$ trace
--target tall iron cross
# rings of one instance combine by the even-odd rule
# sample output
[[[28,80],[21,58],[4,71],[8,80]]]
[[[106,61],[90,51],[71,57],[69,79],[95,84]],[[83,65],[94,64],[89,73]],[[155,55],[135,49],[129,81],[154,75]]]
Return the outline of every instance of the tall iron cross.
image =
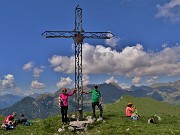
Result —
[[[72,31],[46,31],[41,35],[47,38],[72,38],[74,39],[75,47],[75,87],[77,90],[75,94],[75,99],[76,105],[75,114],[77,119],[81,119],[83,116],[83,94],[79,91],[82,90],[83,90],[83,84],[82,65],[82,47],[83,39],[86,38],[105,39],[109,39],[114,36],[113,35],[111,32],[85,32],[82,27],[82,8],[78,5],[75,9],[75,29]]]

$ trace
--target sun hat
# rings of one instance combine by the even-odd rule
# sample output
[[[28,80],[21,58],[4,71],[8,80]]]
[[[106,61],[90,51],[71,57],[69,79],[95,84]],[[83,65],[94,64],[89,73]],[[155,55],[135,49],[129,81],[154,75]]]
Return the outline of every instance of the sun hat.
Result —
[[[129,102],[127,105],[128,106],[132,105],[133,104]]]

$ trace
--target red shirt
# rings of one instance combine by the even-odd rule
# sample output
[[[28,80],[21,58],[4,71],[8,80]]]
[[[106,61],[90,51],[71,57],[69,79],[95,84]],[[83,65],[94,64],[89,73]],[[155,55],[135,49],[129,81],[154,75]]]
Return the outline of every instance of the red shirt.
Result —
[[[126,116],[129,117],[131,116],[132,112],[134,109],[135,108],[130,107],[126,107]]]
[[[11,115],[7,116],[4,120],[3,123],[6,123],[10,121],[13,121],[14,119],[13,115]]]

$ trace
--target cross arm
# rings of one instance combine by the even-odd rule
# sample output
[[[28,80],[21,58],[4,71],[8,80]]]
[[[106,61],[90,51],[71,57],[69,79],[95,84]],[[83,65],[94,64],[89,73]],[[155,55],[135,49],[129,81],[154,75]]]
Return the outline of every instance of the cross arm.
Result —
[[[45,32],[41,34],[43,36],[47,38],[73,38],[75,33],[74,31],[45,31]]]
[[[83,34],[84,36],[82,37],[86,38],[90,38],[103,39],[109,39],[113,37],[113,34],[110,32],[83,32]]]
[[[75,34],[81,34],[84,40],[84,38],[89,38],[104,39],[109,39],[113,37],[113,34],[110,32],[88,32],[80,31],[82,32],[76,31],[45,31],[45,32],[41,34],[43,36],[47,38],[74,38],[75,36]]]

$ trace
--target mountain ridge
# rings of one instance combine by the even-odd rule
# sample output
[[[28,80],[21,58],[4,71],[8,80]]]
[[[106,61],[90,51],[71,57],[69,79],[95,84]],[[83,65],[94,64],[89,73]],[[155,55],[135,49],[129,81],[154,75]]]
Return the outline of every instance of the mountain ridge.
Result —
[[[40,95],[35,98],[30,97],[26,97],[13,105],[9,107],[4,109],[0,109],[0,114],[5,116],[14,111],[18,113],[23,113],[27,115],[30,119],[39,118],[45,118],[51,116],[55,114],[59,114],[60,113],[60,109],[57,100],[58,96],[62,92],[59,90],[52,94],[44,94]],[[99,90],[101,91],[103,99],[103,104],[112,103],[116,102],[118,99],[124,95],[130,95],[136,97],[150,97],[160,101],[166,102],[165,101],[169,99],[165,99],[166,95],[171,94],[171,97],[175,92],[174,96],[178,103],[180,100],[180,95],[176,94],[178,92],[176,91],[170,91],[174,93],[165,92],[161,89],[166,86],[164,86],[160,87],[159,84],[157,89],[157,87],[153,88],[147,86],[143,86],[139,87],[133,86],[130,90],[126,90],[119,87],[118,88],[116,84],[108,84],[104,83],[99,85]],[[84,110],[86,111],[90,111],[91,109],[91,103],[90,99],[91,95],[89,94],[85,94],[83,99],[84,103]],[[75,108],[74,107],[75,105],[74,100],[74,96],[73,96],[69,98],[69,112],[74,112]],[[91,89],[95,86],[93,85],[87,85],[87,90]],[[70,89],[67,90],[70,91]],[[172,82],[171,85],[172,87]]]
[[[115,102],[111,104],[107,104],[103,105],[103,121],[99,121],[87,126],[87,130],[85,131],[80,130],[71,132],[73,131],[68,130],[68,124],[64,131],[60,130],[62,128],[61,115],[56,115],[50,116],[45,119],[41,119],[29,120],[34,123],[30,126],[23,126],[21,125],[16,127],[16,130],[8,130],[8,134],[18,135],[23,133],[23,135],[35,134],[42,135],[48,135],[52,134],[56,135],[65,134],[78,134],[99,135],[103,135],[112,134],[121,135],[119,134],[125,135],[129,134],[152,135],[161,133],[162,134],[168,134],[166,135],[173,134],[177,135],[180,133],[180,129],[178,125],[180,124],[180,107],[166,103],[150,98],[146,97],[139,98],[125,95],[121,97]],[[138,110],[138,114],[140,114],[140,117],[136,122],[125,116],[125,109],[128,102],[132,102],[134,107],[135,105]],[[153,116],[157,116],[161,119],[158,123],[154,124],[147,124],[148,119]],[[84,112],[84,118],[91,114],[88,112]],[[0,134],[6,134],[4,130],[0,130]],[[68,113],[69,119],[74,113]],[[3,121],[4,117],[0,116],[0,121]]]

